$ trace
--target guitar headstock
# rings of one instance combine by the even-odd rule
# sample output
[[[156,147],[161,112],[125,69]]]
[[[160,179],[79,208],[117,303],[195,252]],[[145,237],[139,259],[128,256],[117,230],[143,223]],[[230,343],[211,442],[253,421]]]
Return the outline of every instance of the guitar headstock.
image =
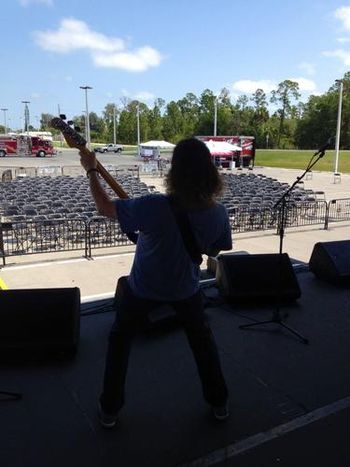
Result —
[[[74,148],[80,149],[86,146],[86,141],[84,137],[80,135],[76,129],[68,124],[72,122],[65,122],[62,118],[56,117],[51,120],[50,125],[51,127],[61,131],[69,147]]]

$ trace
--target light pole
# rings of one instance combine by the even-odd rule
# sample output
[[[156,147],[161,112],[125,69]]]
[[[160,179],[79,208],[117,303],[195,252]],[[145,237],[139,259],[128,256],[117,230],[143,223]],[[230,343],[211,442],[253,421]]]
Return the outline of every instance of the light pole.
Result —
[[[137,135],[138,153],[138,157],[140,157],[140,117],[139,106],[139,102],[137,105]]]
[[[7,124],[6,115],[6,111],[8,111],[8,109],[6,108],[1,108],[1,111],[5,112],[4,113],[4,134],[7,134]]]
[[[87,145],[89,149],[91,148],[90,131],[89,113],[88,108],[88,102],[87,91],[93,88],[89,86],[80,86],[80,90],[81,89],[85,90],[85,94],[86,112],[86,133]]]
[[[30,104],[30,101],[22,101],[22,102],[24,105],[24,132],[27,132],[28,134],[30,121],[29,116],[29,109],[28,104]]]
[[[114,137],[113,141],[115,145],[116,143],[116,107],[114,103],[113,108],[113,133]]]
[[[85,136],[85,140],[88,141],[87,124],[86,110],[82,110],[82,113],[84,117],[84,128]]]
[[[338,173],[338,162],[339,154],[340,134],[341,122],[342,104],[343,84],[341,80],[340,82],[339,96],[338,111],[337,121],[336,138],[335,146],[334,167],[334,174]]]
[[[214,102],[214,136],[217,136],[217,113],[218,101],[218,97],[215,97]]]

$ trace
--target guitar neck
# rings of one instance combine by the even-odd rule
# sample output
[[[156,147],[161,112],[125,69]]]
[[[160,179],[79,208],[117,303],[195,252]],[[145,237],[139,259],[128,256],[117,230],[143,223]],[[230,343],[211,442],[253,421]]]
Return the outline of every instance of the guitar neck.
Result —
[[[117,195],[120,198],[125,199],[130,197],[127,194],[124,190],[98,160],[97,161],[97,169],[98,171],[102,177]],[[91,151],[84,146],[85,147],[79,147],[80,151],[87,155],[91,156]]]

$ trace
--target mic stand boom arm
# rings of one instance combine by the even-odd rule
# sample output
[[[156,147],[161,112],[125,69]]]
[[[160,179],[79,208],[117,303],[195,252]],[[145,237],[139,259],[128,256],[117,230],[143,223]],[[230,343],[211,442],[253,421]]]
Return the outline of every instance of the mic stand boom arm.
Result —
[[[319,159],[323,157],[328,146],[325,146],[313,154],[306,169],[301,176],[297,177],[295,181],[274,205],[275,210],[281,203],[281,214],[279,224],[280,245],[279,250],[280,259],[279,264],[280,269],[281,269],[284,231],[285,213],[286,198],[294,188],[304,177],[318,161]],[[308,344],[309,340],[284,322],[280,314],[280,303],[277,303],[277,307],[274,311],[271,319],[239,326],[240,329],[248,329],[258,325],[274,323],[278,324],[299,338],[304,344]],[[279,276],[281,279],[281,271],[280,272]],[[313,160],[316,156],[318,157],[314,160]],[[280,291],[281,287],[278,288]]]
[[[285,209],[286,203],[286,199],[295,187],[305,176],[314,166],[325,154],[325,149],[315,152],[309,161],[308,165],[300,177],[299,175],[294,182],[275,204],[274,206],[273,206],[275,210],[281,203],[281,222],[279,223],[279,227],[280,243],[279,252],[282,253],[283,245],[284,231]],[[317,156],[317,157],[314,161],[313,159]]]

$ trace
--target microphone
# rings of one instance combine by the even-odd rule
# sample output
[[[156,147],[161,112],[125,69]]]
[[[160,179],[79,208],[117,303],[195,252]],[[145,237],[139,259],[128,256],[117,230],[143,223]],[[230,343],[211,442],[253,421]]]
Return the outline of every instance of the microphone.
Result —
[[[329,138],[326,143],[317,150],[314,155],[315,156],[319,154],[323,154],[325,151],[333,146],[335,141],[335,137],[333,136]]]

